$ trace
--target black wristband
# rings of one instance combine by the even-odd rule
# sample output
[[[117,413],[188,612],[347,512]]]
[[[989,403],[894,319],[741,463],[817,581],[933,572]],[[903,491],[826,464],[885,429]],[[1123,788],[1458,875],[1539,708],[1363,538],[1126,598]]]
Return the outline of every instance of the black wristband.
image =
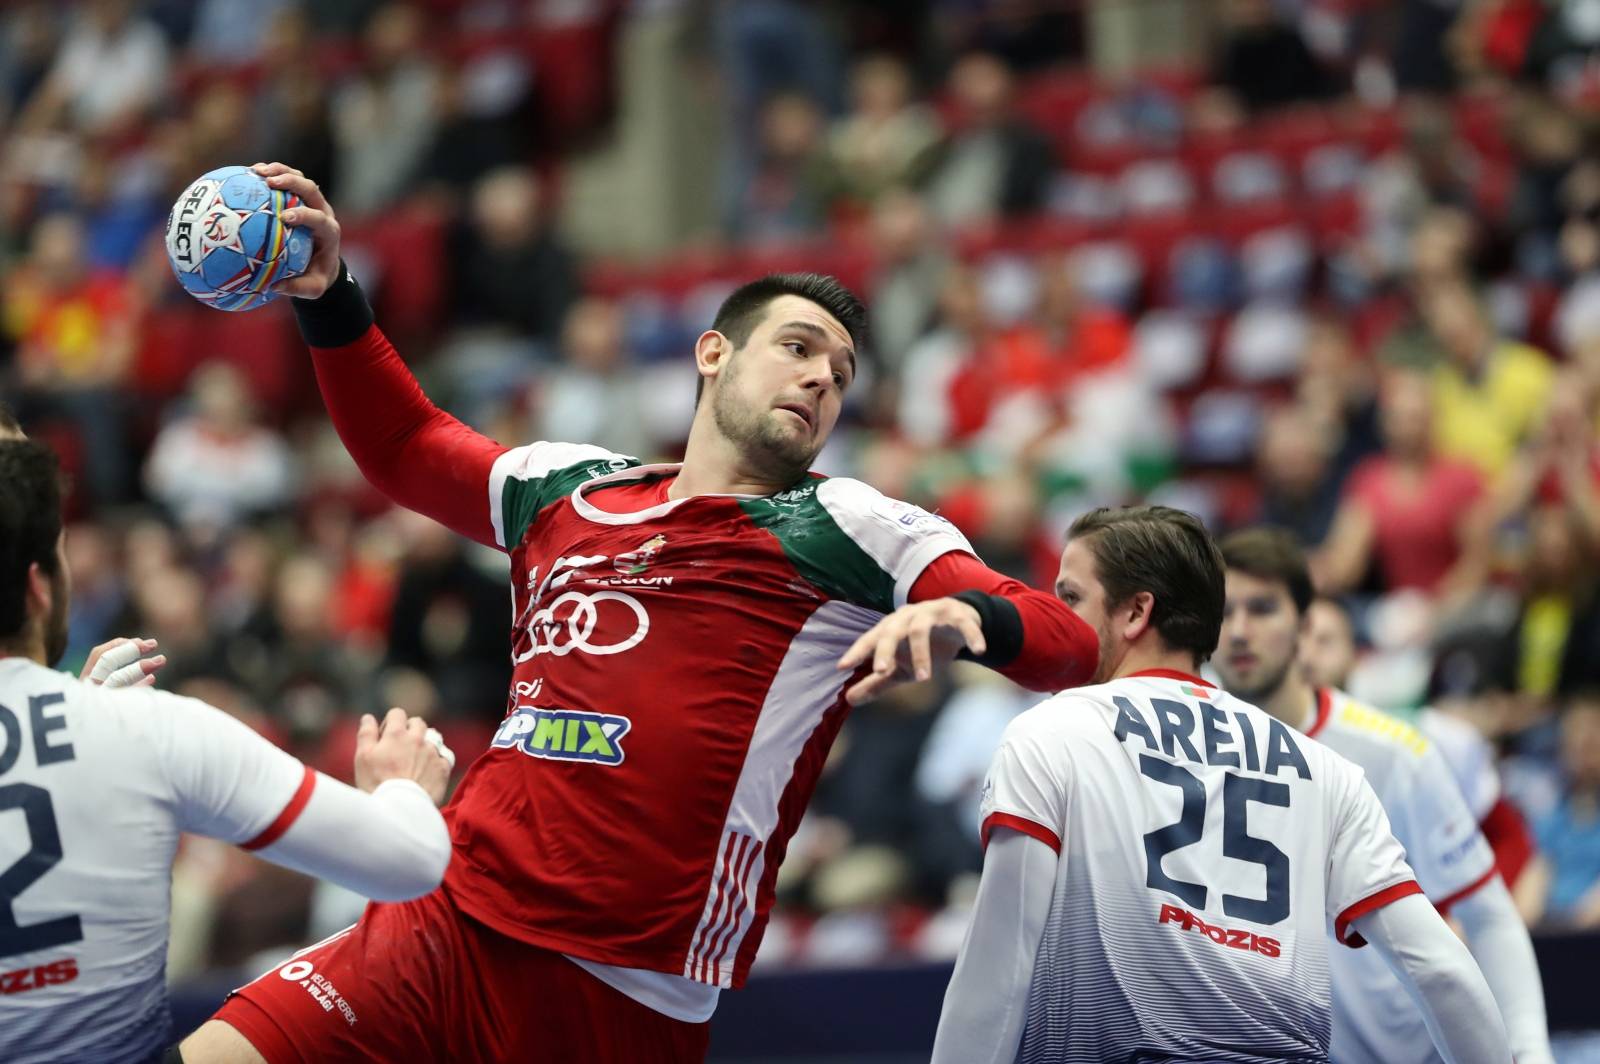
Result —
[[[972,654],[965,648],[956,656],[990,668],[1002,668],[1014,661],[1021,652],[1024,632],[1019,612],[1014,604],[1006,598],[974,590],[967,590],[949,596],[973,607],[979,613],[981,629],[986,643],[986,651],[982,656]]]
[[[345,264],[341,259],[339,275],[324,294],[314,299],[292,298],[291,302],[300,332],[309,346],[320,348],[342,347],[357,340],[374,324],[375,316],[362,291]]]

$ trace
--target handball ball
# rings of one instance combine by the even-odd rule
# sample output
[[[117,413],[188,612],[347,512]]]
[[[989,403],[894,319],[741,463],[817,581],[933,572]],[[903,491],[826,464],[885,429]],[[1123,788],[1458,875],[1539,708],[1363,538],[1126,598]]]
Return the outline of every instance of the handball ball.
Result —
[[[268,187],[264,179],[245,166],[227,166],[205,173],[182,193],[172,208],[166,227],[166,249],[175,274],[186,291],[205,304],[227,311],[251,310],[276,298],[272,284],[302,274],[310,262],[313,241],[310,231],[288,227],[282,220],[283,211],[300,203],[297,196]]]

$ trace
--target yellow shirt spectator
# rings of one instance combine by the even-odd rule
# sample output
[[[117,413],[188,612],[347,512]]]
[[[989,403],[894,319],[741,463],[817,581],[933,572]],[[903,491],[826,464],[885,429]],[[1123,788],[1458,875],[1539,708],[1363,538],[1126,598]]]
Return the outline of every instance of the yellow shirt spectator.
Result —
[[[1434,369],[1435,442],[1440,455],[1472,462],[1488,477],[1495,477],[1504,469],[1544,409],[1555,374],[1546,354],[1529,345],[1507,340],[1496,345],[1486,360],[1483,372],[1475,379],[1468,377],[1457,364],[1445,362]]]

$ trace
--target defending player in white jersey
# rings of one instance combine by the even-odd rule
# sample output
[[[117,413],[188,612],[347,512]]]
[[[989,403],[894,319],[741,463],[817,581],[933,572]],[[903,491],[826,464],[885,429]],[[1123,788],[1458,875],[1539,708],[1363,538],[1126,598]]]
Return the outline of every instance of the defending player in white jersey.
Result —
[[[1413,713],[1393,713],[1417,727],[1439,750],[1462,792],[1468,807],[1495,856],[1495,864],[1505,885],[1519,901],[1521,875],[1535,857],[1535,840],[1522,814],[1504,795],[1492,747],[1477,728],[1453,714],[1425,706]],[[1353,621],[1340,601],[1318,596],[1307,610],[1299,643],[1298,660],[1300,670],[1312,687],[1344,690],[1357,659],[1357,647]]]
[[[1422,896],[1379,803],[1356,767],[1252,706],[1207,685],[1194,674],[1216,644],[1225,598],[1218,548],[1193,516],[1163,507],[1092,511],[1072,525],[1056,592],[1100,633],[1097,684],[1061,694],[1024,713],[1008,728],[981,796],[987,852],[973,919],[946,996],[934,1050],[936,1064],[1139,1061],[1326,1061],[1330,1029],[1329,950],[1371,942],[1412,993],[1446,1056],[1459,1064],[1505,1064],[1511,1057],[1493,999],[1466,950]],[[1332,919],[1342,946],[1328,943],[1324,922]]]
[[[229,840],[285,866],[329,879],[374,898],[408,899],[436,888],[451,855],[446,828],[436,807],[449,778],[448,754],[428,739],[424,722],[393,709],[383,725],[366,716],[358,733],[355,789],[317,774],[229,716],[198,701],[140,686],[119,690],[86,682],[49,669],[65,647],[70,589],[62,533],[59,471],[53,454],[35,442],[0,440],[0,1058],[11,1064],[64,1060],[153,1062],[171,1039],[164,975],[170,900],[170,868],[181,831]]]
[[[1339,690],[1308,684],[1296,658],[1313,590],[1304,555],[1289,532],[1262,527],[1233,534],[1222,541],[1227,591],[1223,635],[1214,664],[1229,692],[1258,704],[1276,719],[1315,738],[1360,767],[1376,793],[1429,901],[1458,920],[1498,1003],[1518,1064],[1551,1061],[1540,977],[1528,933],[1496,871],[1494,856],[1437,746],[1411,724],[1358,703]],[[1339,1064],[1420,1064],[1440,1060],[1421,1014],[1404,1003],[1394,976],[1375,958],[1353,950],[1333,953],[1334,1023],[1331,1056]]]

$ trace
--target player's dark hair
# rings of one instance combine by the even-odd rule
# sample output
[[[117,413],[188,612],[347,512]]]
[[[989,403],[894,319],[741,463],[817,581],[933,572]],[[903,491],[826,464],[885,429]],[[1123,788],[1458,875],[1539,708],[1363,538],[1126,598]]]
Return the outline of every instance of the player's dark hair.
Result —
[[[0,440],[0,641],[19,636],[26,623],[26,591],[30,564],[37,562],[46,573],[54,574],[57,567],[56,547],[62,530],[62,480],[58,461],[51,449],[33,440]]]
[[[844,328],[857,352],[864,349],[867,339],[867,311],[861,300],[835,277],[816,273],[778,273],[764,276],[739,287],[722,302],[711,327],[727,337],[737,350],[746,344],[772,301],[786,295],[793,295],[815,303],[835,318]],[[705,378],[701,377],[697,386],[696,399],[697,404],[703,392]]]
[[[1257,579],[1283,584],[1288,591],[1298,614],[1304,615],[1316,597],[1305,553],[1294,534],[1283,528],[1263,526],[1237,531],[1223,538],[1219,545],[1226,567],[1237,570]]]
[[[1098,508],[1079,517],[1069,529],[1067,540],[1084,540],[1094,558],[1097,577],[1105,590],[1108,606],[1119,606],[1140,592],[1150,592],[1154,598],[1150,623],[1169,650],[1189,650],[1200,663],[1208,659],[1220,640],[1226,587],[1221,553],[1199,519],[1187,512],[1159,505],[1122,508]]]

